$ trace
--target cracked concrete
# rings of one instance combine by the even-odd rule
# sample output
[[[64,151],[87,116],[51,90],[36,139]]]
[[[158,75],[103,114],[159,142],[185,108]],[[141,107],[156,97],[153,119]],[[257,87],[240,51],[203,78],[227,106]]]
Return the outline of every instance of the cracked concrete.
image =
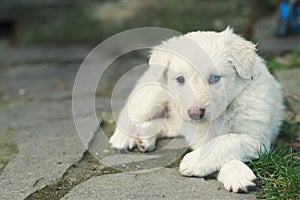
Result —
[[[2,75],[2,79],[5,84],[3,84],[3,91],[4,95],[3,98],[7,100],[12,99],[29,99],[50,100],[51,98],[56,99],[70,98],[72,94],[72,88],[76,73],[80,65],[79,63],[75,63],[71,64],[60,65],[54,64],[44,64],[18,65],[17,67],[6,70]]]
[[[71,97],[72,87],[76,73],[80,63],[75,63],[71,62],[67,65],[55,64],[46,64],[18,65],[12,68],[7,69],[1,72],[1,84],[3,105],[1,106],[0,113],[1,130],[15,130],[15,135],[13,140],[19,151],[13,159],[6,166],[0,176],[0,189],[1,199],[23,199],[30,194],[50,184],[54,183],[61,178],[68,168],[81,159],[82,155],[86,150],[83,145],[76,131],[72,116],[72,104]]]
[[[75,128],[72,115],[72,104],[71,100],[72,88],[76,73],[80,64],[71,60],[66,65],[51,63],[38,63],[17,65],[12,68],[5,69],[0,75],[1,79],[2,99],[4,103],[1,107],[0,114],[1,130],[13,130],[16,132],[13,140],[19,150],[19,152],[6,166],[0,176],[0,193],[2,199],[23,199],[40,190],[44,190],[46,186],[52,185],[59,181],[70,167],[75,163],[81,160],[83,154],[86,150],[84,146],[88,147],[89,142],[94,138],[94,133],[101,122],[101,116],[106,116],[106,120],[111,121],[113,116],[109,112],[111,104],[110,98],[105,95],[98,95],[95,101],[95,105],[98,118],[98,122],[93,129],[93,131],[90,131],[89,122],[92,118],[93,108],[86,106],[86,98],[88,97],[83,95],[79,97],[81,105],[73,115],[82,120],[81,128],[85,134],[79,137]],[[127,164],[126,168],[131,170],[136,166],[142,166],[137,170],[143,170],[143,164],[152,163],[149,168],[155,168],[162,157],[158,155],[153,156],[137,154],[132,155]],[[112,67],[112,72],[108,71],[104,76],[103,82],[112,80],[112,75],[120,77],[125,72],[133,66],[141,64],[145,62],[138,59],[134,59],[129,65],[123,67],[120,73],[114,66],[119,66],[121,61],[114,63]],[[112,151],[111,153],[107,154],[98,153],[102,158],[108,160],[112,166],[125,166],[117,159],[110,159],[120,156],[124,156],[124,154],[116,154]],[[137,73],[129,74],[129,80],[131,84],[121,86],[120,90],[124,95],[128,95],[134,84],[135,77],[140,76]],[[114,110],[118,113],[124,102],[125,96],[116,96],[114,103]],[[99,93],[101,93],[101,89],[112,92],[113,87],[109,84],[100,84]],[[105,144],[110,152],[106,137],[100,144]],[[92,147],[99,151],[103,146],[98,146]],[[151,161],[154,158],[160,158],[155,162]],[[172,150],[177,151],[176,147],[171,147]],[[165,153],[169,158],[172,154]],[[125,55],[124,60],[129,59]],[[118,73],[113,73],[113,71],[118,71]]]
[[[63,174],[72,164],[80,159],[85,150],[82,145],[74,129],[73,121],[71,120],[61,122],[51,123],[47,125],[30,127],[17,131],[15,139],[19,152],[8,164],[0,176],[0,189],[1,199],[23,199],[31,193],[45,186],[58,180]]]
[[[91,179],[77,186],[62,199],[66,200],[68,199],[76,200],[87,199],[91,200],[106,199],[151,199],[226,199],[254,199],[255,197],[249,194],[241,194],[231,193],[222,188],[222,184],[214,180],[205,181],[203,178],[190,178],[184,177],[179,174],[178,169],[162,169],[158,171],[146,173],[121,173],[113,175],[105,175],[91,178]]]

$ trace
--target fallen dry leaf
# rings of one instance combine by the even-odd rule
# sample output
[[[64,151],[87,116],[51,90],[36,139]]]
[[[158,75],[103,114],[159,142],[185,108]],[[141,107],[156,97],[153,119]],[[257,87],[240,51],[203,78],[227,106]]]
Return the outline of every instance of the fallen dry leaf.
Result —
[[[58,89],[66,89],[70,88],[70,85],[66,83],[62,82],[59,82],[55,84],[54,87]]]

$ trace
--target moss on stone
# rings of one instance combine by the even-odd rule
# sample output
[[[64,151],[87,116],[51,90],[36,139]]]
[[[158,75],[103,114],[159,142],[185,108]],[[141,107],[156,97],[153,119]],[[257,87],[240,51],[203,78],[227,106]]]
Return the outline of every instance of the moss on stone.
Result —
[[[70,167],[64,174],[62,178],[58,181],[52,184],[48,185],[41,189],[31,194],[24,199],[29,200],[41,199],[46,200],[53,200],[60,199],[66,195],[70,190],[79,184],[86,181],[94,176],[98,176],[106,174],[110,174],[119,173],[119,171],[115,169],[103,166],[98,160],[96,160],[87,150],[83,155],[82,159]]]
[[[16,145],[12,142],[12,138],[15,133],[15,131],[13,130],[7,130],[7,131],[0,133],[0,172],[1,174],[3,170],[10,160],[18,153],[18,149]]]
[[[36,200],[34,199],[52,200],[60,199],[63,197],[72,189],[79,184],[86,181],[94,176],[98,176],[106,174],[113,174],[121,172],[113,168],[107,167],[102,164],[87,151],[83,155],[80,161],[77,162],[71,166],[69,168],[64,174],[62,178],[56,182],[52,184],[48,185],[41,189],[33,193],[26,197],[26,200]],[[105,122],[101,124],[101,127],[105,133],[112,134],[113,130],[114,130],[115,124]]]

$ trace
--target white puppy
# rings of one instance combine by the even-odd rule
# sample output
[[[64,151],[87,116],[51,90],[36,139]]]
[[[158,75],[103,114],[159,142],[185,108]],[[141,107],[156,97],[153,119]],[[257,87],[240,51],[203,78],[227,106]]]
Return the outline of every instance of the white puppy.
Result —
[[[128,100],[119,117],[116,130],[110,140],[113,147],[119,149],[132,149],[137,145],[143,151],[154,151],[156,139],[160,137],[168,137],[183,136],[193,151],[185,155],[180,165],[180,173],[186,176],[196,176],[203,177],[219,171],[218,180],[222,182],[226,189],[234,192],[245,191],[250,187],[256,185],[252,182],[256,178],[253,173],[243,162],[257,158],[259,153],[269,149],[272,142],[278,134],[283,114],[283,99],[280,86],[267,69],[264,62],[255,52],[255,45],[233,33],[228,27],[225,31],[219,33],[213,32],[193,32],[169,39],[153,49],[149,62],[150,67],[141,78]]]

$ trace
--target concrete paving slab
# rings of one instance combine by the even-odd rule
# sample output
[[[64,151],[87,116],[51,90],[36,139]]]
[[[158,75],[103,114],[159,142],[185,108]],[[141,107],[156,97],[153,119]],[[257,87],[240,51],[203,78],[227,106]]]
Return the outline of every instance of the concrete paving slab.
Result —
[[[1,78],[2,82],[3,94],[4,94],[3,98],[7,100],[14,99],[54,99],[71,97],[73,84],[76,74],[80,64],[76,64],[72,64],[64,65],[43,64],[31,65],[23,65],[13,68],[9,69],[3,73]]]
[[[19,129],[27,127],[42,126],[51,123],[64,120],[68,120],[72,119],[71,104],[71,100],[65,100],[67,101],[53,102],[55,101],[49,102],[37,102],[39,101],[31,102],[16,102],[5,106],[0,109],[0,120],[1,126],[12,129]]]
[[[158,171],[147,173],[124,173],[100,176],[91,178],[91,179],[73,188],[63,199],[65,200],[69,199],[76,200],[87,199],[91,200],[106,199],[173,199],[247,199],[255,199],[255,196],[251,194],[238,194],[229,192],[224,189],[223,188],[222,184],[214,180],[205,181],[203,178],[193,178],[183,177],[179,174],[178,169],[162,169]]]
[[[288,102],[291,107],[292,111],[296,114],[300,114],[300,68],[294,68],[296,69],[283,70],[279,70],[275,71],[275,74],[276,76],[279,80],[282,85],[284,91],[287,98],[286,98]]]
[[[72,106],[72,102],[71,98],[66,100],[56,101],[25,101],[13,102],[1,107],[0,110],[0,132],[9,129],[18,129],[26,127],[35,126],[40,126],[59,121],[68,120],[73,119]],[[111,113],[111,102],[110,98],[102,97],[97,97],[95,100],[95,107],[99,123],[103,113],[108,114],[109,112],[109,117],[105,120],[113,120]],[[74,110],[74,116],[79,117],[83,121],[90,120],[91,116],[90,116],[94,111],[94,107],[88,107],[85,101],[83,96],[77,109]],[[114,110],[117,114],[121,109],[125,100],[123,99],[115,99]]]
[[[27,102],[16,102],[0,107],[0,130],[11,129],[18,129],[31,126],[39,126],[44,125],[55,122],[60,121],[73,119],[72,106],[72,100],[70,99],[60,101],[49,101],[45,102],[41,101]],[[104,98],[100,97],[95,99],[95,108],[99,123],[101,122],[100,118],[105,117],[105,120],[110,121],[114,119],[111,113],[110,98]],[[94,107],[92,108],[87,107],[82,100],[82,106],[79,107],[74,114],[77,117],[83,120],[89,120],[92,112],[94,112]],[[121,109],[124,103],[124,99],[116,99],[115,104],[114,110],[118,113]]]
[[[114,154],[116,155],[108,156],[104,157],[101,161],[100,159],[101,162],[106,164],[109,166],[113,166],[124,165],[129,163],[138,162],[144,161],[148,159],[153,159],[159,157],[159,155],[151,155],[147,154],[136,156],[138,155],[123,154],[125,155],[119,154]]]
[[[0,115],[1,131],[11,129],[15,131],[14,141],[17,145],[19,152],[8,164],[3,171],[0,177],[0,193],[1,199],[21,199],[49,184],[55,182],[62,177],[66,170],[81,158],[86,149],[84,147],[75,128],[71,110],[72,102],[70,98],[69,100],[59,101],[21,101],[13,102],[5,106],[0,109]],[[87,132],[81,138],[87,143],[92,139],[94,132]],[[77,115],[85,120],[89,120],[90,115]],[[103,108],[100,100],[99,104],[99,109]],[[86,126],[81,126],[85,129],[90,130]]]
[[[13,160],[11,160],[5,168],[0,176],[0,193],[1,199],[23,199],[31,193],[47,185],[56,181],[63,176],[64,172],[73,164],[80,159],[85,150],[75,130],[74,125],[72,120],[67,121],[52,123],[42,126],[36,126],[30,127],[17,131],[15,139],[19,152]]]
[[[113,62],[105,71],[99,82],[99,85],[96,93],[100,96],[111,96],[114,90],[114,96],[118,98],[126,98],[132,90],[136,83],[139,78],[147,68],[148,58],[149,53],[148,50],[142,50],[130,53],[123,55]]]
[[[1,81],[0,85],[3,93],[3,99],[7,100],[18,99],[36,99],[43,100],[71,98],[74,82],[79,68],[81,64],[80,62],[72,62],[74,63],[62,64],[51,64],[47,63],[35,64],[22,64],[4,71],[0,74]],[[118,85],[118,91],[116,97],[119,98],[125,98],[133,88],[135,83],[141,75],[146,67],[142,70],[132,70],[129,74],[127,71],[139,65],[147,63],[147,57],[131,53],[120,57],[109,66],[102,66],[107,68],[101,77],[99,77],[99,82],[98,87],[96,92],[98,97],[110,97],[114,89],[115,85],[124,74],[127,74],[124,82]],[[81,87],[89,92],[90,80],[98,80],[98,77],[84,77],[86,87]],[[101,58],[96,58],[97,63],[101,62]],[[91,91],[88,95],[94,95],[95,91]],[[95,76],[92,72],[89,76]],[[81,94],[87,94],[83,90]]]
[[[104,165],[111,167],[123,172],[128,171],[148,170],[156,168],[163,168],[172,164],[178,160],[185,152],[187,150],[188,146],[184,139],[179,137],[177,138],[162,139],[157,141],[155,150],[151,152],[145,153],[140,152],[137,148],[132,151],[128,152],[122,151],[121,152],[111,148],[108,139],[112,133],[107,133],[104,131],[100,130],[96,132],[93,139],[89,145],[89,152]]]

